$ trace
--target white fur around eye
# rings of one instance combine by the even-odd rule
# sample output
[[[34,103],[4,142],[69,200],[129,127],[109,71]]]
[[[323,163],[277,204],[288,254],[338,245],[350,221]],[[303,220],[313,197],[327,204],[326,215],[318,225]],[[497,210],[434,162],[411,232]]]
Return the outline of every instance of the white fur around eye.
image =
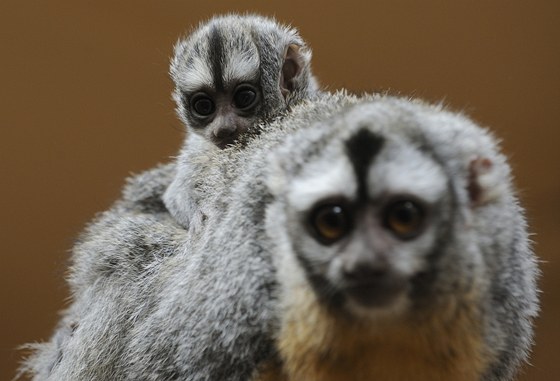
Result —
[[[397,149],[389,149],[377,158],[368,176],[368,180],[370,196],[374,199],[387,195],[412,194],[429,203],[433,203],[440,199],[447,189],[447,180],[445,174],[440,167],[436,163],[410,147],[400,147]],[[380,165],[382,161],[384,165]]]
[[[357,191],[357,185],[354,171],[349,161],[339,158],[336,162],[322,161],[310,164],[302,174],[291,185],[287,196],[289,202],[294,209],[298,211],[304,211],[309,209],[317,202],[321,200],[333,197],[343,197],[349,199],[354,199]]]
[[[214,83],[211,71],[211,66],[205,61],[199,58],[195,58],[193,61],[193,65],[186,70],[180,74],[179,80],[181,89],[186,92],[193,92],[205,87],[212,88]]]
[[[258,78],[260,65],[258,53],[256,49],[252,51],[243,51],[245,52],[237,51],[226,57],[227,60],[224,66],[223,75],[223,81],[227,84],[244,82],[254,80]]]

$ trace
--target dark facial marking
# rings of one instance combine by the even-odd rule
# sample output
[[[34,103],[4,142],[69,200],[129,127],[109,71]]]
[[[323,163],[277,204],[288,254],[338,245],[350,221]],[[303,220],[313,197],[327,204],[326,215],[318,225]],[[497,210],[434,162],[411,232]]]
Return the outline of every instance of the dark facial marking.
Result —
[[[432,246],[427,252],[426,262],[427,266],[422,272],[416,274],[411,280],[412,285],[410,294],[410,298],[413,302],[414,308],[424,308],[439,295],[438,291],[433,289],[437,279],[440,275],[441,269],[440,261],[444,258],[444,255],[448,252],[453,232],[456,228],[456,220],[452,217],[442,219],[438,224],[437,231],[437,237]],[[456,208],[452,202],[451,207],[450,216],[455,216]]]
[[[325,277],[325,276],[317,272],[313,263],[311,263],[305,256],[297,254],[297,258],[299,262],[303,267],[305,271],[306,277],[318,298],[327,305],[336,309],[340,309],[343,305],[346,299],[344,293],[338,288],[333,286]]]
[[[363,202],[367,199],[367,190],[366,179],[368,169],[375,157],[380,151],[384,143],[384,138],[375,134],[364,128],[360,130],[346,142],[346,152],[353,166],[358,182],[358,194],[359,200]]]
[[[224,92],[224,86],[222,76],[222,68],[224,61],[223,53],[222,36],[219,31],[217,27],[213,27],[210,33],[209,48],[209,52],[210,62],[212,66],[212,71],[214,80],[214,84],[216,91],[220,92]]]

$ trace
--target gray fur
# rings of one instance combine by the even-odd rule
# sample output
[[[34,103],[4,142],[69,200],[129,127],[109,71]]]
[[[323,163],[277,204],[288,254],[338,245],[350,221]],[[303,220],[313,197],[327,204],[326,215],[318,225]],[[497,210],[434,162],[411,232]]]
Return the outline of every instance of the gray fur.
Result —
[[[273,200],[267,210],[267,229],[280,279],[280,304],[284,309],[293,308],[292,291],[307,287],[315,292],[317,300],[345,319],[383,323],[402,321],[420,322],[438,312],[436,306],[457,304],[457,308],[465,308],[473,293],[477,295],[474,308],[480,315],[481,332],[477,332],[484,340],[483,353],[493,360],[479,378],[485,381],[512,380],[521,364],[526,361],[533,342],[533,321],[538,311],[538,294],[536,282],[539,273],[530,246],[524,214],[512,188],[510,169],[491,134],[463,116],[445,111],[441,106],[430,106],[417,101],[382,97],[374,100],[366,97],[327,121],[311,128],[304,128],[287,138],[275,153],[269,181]],[[361,203],[359,187],[349,200],[357,206],[356,225],[350,237],[332,245],[321,245],[306,232],[308,211],[323,200],[339,199],[341,190],[352,187],[346,178],[336,181],[333,174],[323,183],[313,180],[310,187],[301,185],[312,178],[321,179],[341,162],[346,162],[355,183],[361,182],[358,171],[351,171],[353,165],[347,145],[355,135],[364,141],[363,130],[383,140],[381,149],[371,144],[369,150],[379,150],[367,165],[365,176],[371,176],[366,203]],[[391,197],[415,197],[417,191],[413,183],[393,194],[388,186],[394,177],[413,178],[416,172],[422,174],[415,181],[433,185],[431,177],[444,176],[446,189],[434,207],[424,232],[417,238],[399,243],[382,228],[381,207]],[[409,283],[404,290],[406,302],[404,309],[395,299],[379,306],[357,308],[349,291],[355,284],[355,278],[345,279],[343,274],[353,267],[343,266],[365,252],[371,272],[364,283],[366,290],[373,277],[381,277],[370,293],[400,271],[410,273],[406,279]],[[492,164],[489,170],[473,173],[473,167],[482,157]],[[423,160],[433,165],[427,173],[420,168]],[[424,195],[434,197],[435,188],[431,187]],[[397,172],[388,169],[397,162],[401,162]],[[310,203],[308,210],[294,204]],[[475,192],[471,190],[473,183],[481,188]],[[379,262],[375,262],[374,255],[379,255]]]
[[[530,247],[523,214],[512,189],[509,168],[490,134],[466,118],[420,102],[381,96],[354,97],[339,93],[296,106],[291,113],[273,123],[262,125],[260,132],[245,134],[242,140],[221,151],[206,151],[207,173],[197,181],[203,202],[211,205],[206,224],[198,231],[184,230],[162,206],[158,200],[174,172],[173,163],[130,181],[122,199],[90,224],[73,251],[69,280],[73,298],[50,342],[36,346],[36,353],[26,361],[25,369],[35,381],[98,380],[248,380],[262,364],[277,357],[275,344],[290,278],[281,267],[289,257],[295,265],[306,231],[294,214],[289,195],[303,175],[328,160],[332,165],[348,159],[342,148],[360,129],[382,136],[390,148],[408,146],[436,163],[447,178],[452,208],[443,213],[453,222],[444,236],[445,250],[431,266],[441,269],[423,297],[429,302],[444,298],[460,298],[469,286],[479,291],[478,307],[482,312],[482,335],[494,361],[479,379],[486,381],[511,380],[521,363],[526,361],[532,341],[532,321],[539,309],[535,282],[538,272]],[[469,163],[475,155],[492,159],[496,177],[483,185],[497,190],[484,203],[473,208],[468,190]],[[322,253],[305,251],[303,255],[312,256]]]
[[[173,96],[176,102],[178,115],[187,127],[187,139],[179,157],[177,175],[164,198],[165,203],[173,215],[183,226],[197,229],[202,223],[206,212],[198,207],[198,186],[192,179],[202,177],[205,170],[204,153],[210,150],[217,150],[230,144],[248,130],[262,122],[268,121],[305,99],[313,97],[318,92],[317,84],[310,67],[311,52],[296,30],[280,24],[271,19],[252,15],[229,15],[213,18],[200,26],[185,39],[176,44],[170,72],[175,85]],[[257,104],[248,112],[240,112],[232,106],[232,95],[239,83],[250,84],[259,94]],[[216,110],[211,118],[199,118],[193,110],[192,102],[203,91],[215,100]],[[228,70],[243,67],[256,68],[249,77],[238,78],[234,75],[227,76]],[[297,68],[297,74],[288,73],[289,79],[284,73],[287,64],[291,68]],[[204,77],[208,85],[200,87],[198,83],[205,82]]]

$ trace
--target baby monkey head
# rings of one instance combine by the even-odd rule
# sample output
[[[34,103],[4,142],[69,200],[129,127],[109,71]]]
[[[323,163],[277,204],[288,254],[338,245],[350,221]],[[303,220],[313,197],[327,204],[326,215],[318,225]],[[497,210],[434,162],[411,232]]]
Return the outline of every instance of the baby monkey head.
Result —
[[[200,135],[221,148],[225,148],[251,127],[264,120],[274,117],[297,101],[307,98],[317,89],[310,71],[311,52],[295,30],[279,24],[273,20],[258,16],[229,15],[214,18],[198,27],[190,36],[176,44],[174,57],[171,64],[171,76],[175,84],[174,97],[177,104],[178,115],[190,131]]]

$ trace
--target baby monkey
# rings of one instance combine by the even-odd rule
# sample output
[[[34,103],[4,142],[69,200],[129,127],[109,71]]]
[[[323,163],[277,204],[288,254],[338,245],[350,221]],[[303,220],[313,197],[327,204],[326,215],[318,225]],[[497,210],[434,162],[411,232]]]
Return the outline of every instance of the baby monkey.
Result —
[[[177,113],[187,128],[187,138],[178,158],[176,176],[164,196],[165,203],[170,212],[180,224],[187,228],[202,222],[205,213],[198,207],[197,186],[193,179],[204,177],[206,158],[218,149],[223,149],[235,142],[241,135],[260,122],[268,121],[302,100],[310,98],[317,92],[317,84],[310,70],[311,52],[295,29],[282,25],[271,19],[253,15],[227,15],[213,18],[202,24],[185,39],[176,44],[170,72],[175,85],[173,97],[177,105]]]
[[[228,15],[214,18],[200,26],[187,38],[176,43],[174,58],[171,64],[171,76],[175,84],[174,98],[177,103],[177,112],[189,131],[202,136],[220,148],[224,148],[256,122],[273,117],[293,103],[305,98],[316,91],[316,83],[310,72],[311,53],[295,30],[279,24],[273,20],[259,16]]]

